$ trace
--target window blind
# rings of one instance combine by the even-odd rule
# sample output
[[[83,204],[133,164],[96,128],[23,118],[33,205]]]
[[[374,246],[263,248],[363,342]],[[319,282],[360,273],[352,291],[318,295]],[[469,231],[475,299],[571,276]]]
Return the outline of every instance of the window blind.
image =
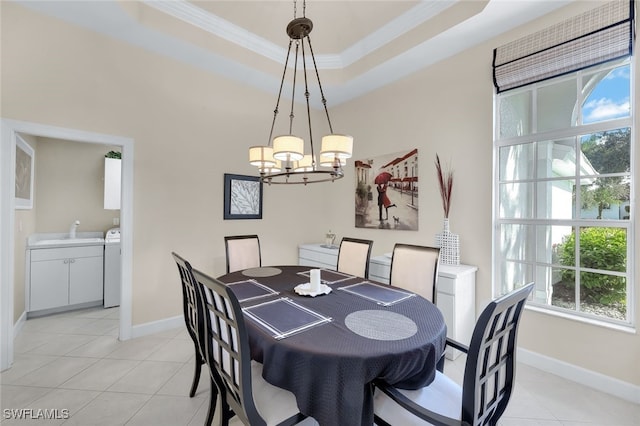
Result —
[[[631,55],[633,47],[634,0],[615,0],[557,24],[494,49],[493,66],[494,83],[498,93],[582,69],[626,56]]]

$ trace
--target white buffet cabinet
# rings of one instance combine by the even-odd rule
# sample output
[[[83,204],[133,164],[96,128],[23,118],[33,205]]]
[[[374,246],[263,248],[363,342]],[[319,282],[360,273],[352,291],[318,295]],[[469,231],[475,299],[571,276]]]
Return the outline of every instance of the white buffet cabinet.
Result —
[[[437,286],[436,302],[444,317],[447,328],[447,336],[466,345],[469,344],[475,324],[475,278],[477,267],[468,265],[440,265]],[[330,248],[324,247],[320,244],[307,244],[299,246],[299,265],[335,269],[337,265],[338,248]],[[390,253],[370,258],[369,278],[374,281],[385,283],[389,282],[391,259]],[[447,347],[446,358],[455,359],[460,353]]]

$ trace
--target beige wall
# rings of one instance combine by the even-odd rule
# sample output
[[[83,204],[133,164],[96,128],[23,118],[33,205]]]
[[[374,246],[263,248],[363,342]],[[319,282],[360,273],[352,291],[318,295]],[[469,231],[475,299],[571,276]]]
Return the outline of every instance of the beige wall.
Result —
[[[330,184],[301,187],[265,187],[264,220],[222,221],[222,173],[254,174],[254,170],[246,164],[247,147],[266,138],[274,96],[46,17],[40,16],[10,2],[2,5],[2,112],[9,118],[129,137],[135,139],[134,192],[133,324],[140,324],[180,314],[180,293],[170,255],[173,249],[213,276],[224,272],[223,235],[242,233],[260,234],[265,264],[296,263],[297,243],[319,241],[329,228],[338,234],[374,239],[373,256],[390,251],[396,241],[430,244],[442,226],[442,213],[433,164],[436,152],[456,169],[451,218],[452,231],[460,234],[462,262],[479,266],[477,281],[478,310],[491,296],[492,88],[491,69],[492,48],[517,37],[560,20],[584,5],[578,2],[562,15],[558,13],[469,50],[361,98],[331,110],[334,127],[355,135],[355,159],[418,147],[420,160],[420,228],[419,232],[354,229],[354,175],[351,161],[343,180]],[[640,377],[636,364],[640,351],[640,340],[636,334],[624,333],[527,311],[519,344],[527,349],[638,385]]]
[[[26,243],[28,236],[35,232],[36,226],[36,222],[35,199],[34,202],[34,208],[25,210],[15,210],[14,237],[14,323],[22,316],[25,311],[25,269]],[[35,160],[37,161],[39,144],[36,138],[29,135],[22,135],[23,140],[34,149]],[[37,167],[34,171],[34,178],[37,179]],[[36,186],[34,181],[34,192]]]
[[[44,138],[39,138],[38,151],[36,158],[35,201],[34,208],[36,212],[36,233],[68,232],[72,223],[76,220],[81,221],[76,231],[81,232],[93,231],[104,232],[113,226],[113,218],[119,218],[120,210],[105,210],[103,202],[104,188],[104,162],[105,154],[119,148],[102,145]]]

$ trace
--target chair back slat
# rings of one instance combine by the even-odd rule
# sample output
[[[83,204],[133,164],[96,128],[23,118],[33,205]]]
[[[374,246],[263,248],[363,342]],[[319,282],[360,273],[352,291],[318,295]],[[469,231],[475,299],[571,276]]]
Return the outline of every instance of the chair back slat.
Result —
[[[371,249],[373,241],[346,237],[343,237],[339,248],[337,264],[337,271],[360,277],[368,278],[369,264]]]
[[[195,269],[194,276],[200,284],[199,288],[204,294],[202,298],[202,307],[205,319],[204,326],[206,337],[206,353],[205,358],[210,368],[216,370],[221,378],[225,390],[222,394],[225,400],[223,406],[228,405],[244,424],[259,425],[265,424],[256,409],[251,392],[251,376],[250,353],[247,332],[239,303],[232,291],[223,283]]]
[[[226,236],[225,240],[227,267],[227,273],[234,272],[240,270],[257,267],[261,267],[261,253],[259,239],[257,235],[241,235],[237,236]]]
[[[392,256],[390,272],[390,285],[406,289],[422,296],[435,304],[436,302],[436,292],[440,254],[440,248],[424,246],[397,243],[395,244]]]
[[[480,316],[476,324],[469,347],[464,376],[463,388],[462,421],[472,425],[494,425],[505,410],[513,389],[514,384],[518,325],[527,299],[535,285],[531,283],[518,289],[489,303]]]
[[[186,327],[189,334],[200,350],[203,360],[204,358],[204,323],[202,318],[198,314],[198,307],[199,303],[197,289],[198,284],[192,272],[192,268],[188,261],[184,259],[176,253],[171,253],[177,265],[181,280],[183,300],[183,311]]]

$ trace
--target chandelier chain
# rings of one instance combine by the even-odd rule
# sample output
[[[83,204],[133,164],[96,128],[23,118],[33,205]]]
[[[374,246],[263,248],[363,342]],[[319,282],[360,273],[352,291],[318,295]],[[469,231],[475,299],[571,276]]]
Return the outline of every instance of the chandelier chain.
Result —
[[[294,19],[297,18],[297,0],[293,0]],[[303,0],[303,12],[302,16],[305,17],[306,17],[306,0]]]

